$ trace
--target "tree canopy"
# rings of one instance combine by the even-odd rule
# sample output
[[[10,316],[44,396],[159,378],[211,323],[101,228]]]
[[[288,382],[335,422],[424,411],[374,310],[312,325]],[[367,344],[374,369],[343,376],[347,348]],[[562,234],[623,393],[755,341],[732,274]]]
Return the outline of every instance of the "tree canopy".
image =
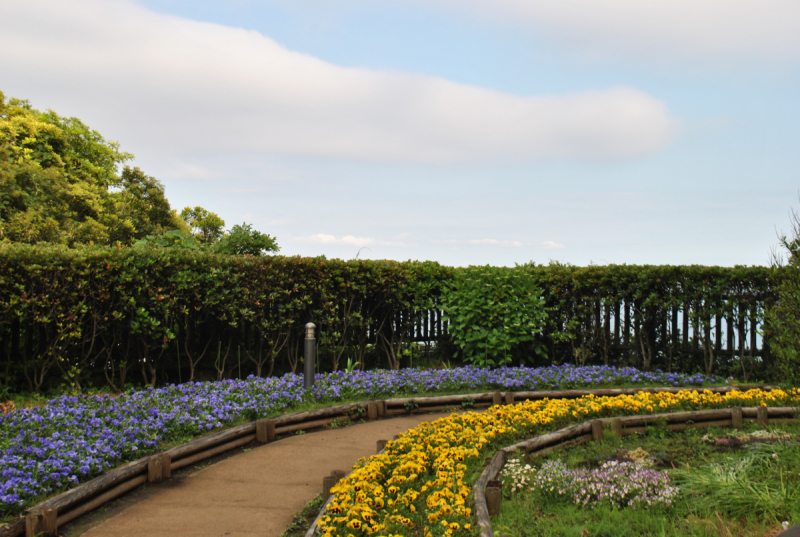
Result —
[[[236,225],[227,233],[220,240],[215,247],[215,251],[219,253],[235,255],[249,255],[258,256],[266,254],[268,252],[275,252],[279,251],[276,239],[267,234],[252,229],[249,224],[245,223],[241,225]]]
[[[121,151],[117,142],[107,140],[77,118],[65,118],[52,111],[42,112],[35,109],[26,101],[12,98],[7,100],[0,90],[0,241],[34,243],[45,242],[73,246],[80,244],[153,246],[186,248],[213,247],[221,252],[256,255],[279,250],[274,238],[251,229],[249,225],[236,226],[227,234],[224,230],[225,222],[216,214],[201,207],[187,207],[179,214],[171,208],[162,183],[137,168],[125,164],[134,158],[132,154]]]

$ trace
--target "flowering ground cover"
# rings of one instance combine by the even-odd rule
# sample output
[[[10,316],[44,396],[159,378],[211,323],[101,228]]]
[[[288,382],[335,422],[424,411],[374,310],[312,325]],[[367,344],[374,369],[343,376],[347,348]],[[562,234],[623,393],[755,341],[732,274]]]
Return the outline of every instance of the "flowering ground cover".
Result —
[[[509,460],[503,472],[505,500],[501,515],[493,520],[495,528],[516,535],[521,529],[530,535],[636,535],[738,536],[769,537],[800,520],[800,423],[784,423],[763,429],[754,424],[746,424],[740,429],[709,428],[674,432],[657,425],[645,433],[618,438],[608,435],[601,444],[593,442],[548,456],[528,464],[518,460]]]
[[[641,393],[632,396],[600,397],[589,396],[572,400],[554,399],[527,401],[514,405],[492,407],[485,413],[465,412],[420,425],[387,444],[385,452],[360,461],[349,476],[332,489],[333,495],[328,514],[318,521],[326,537],[419,535],[423,537],[474,535],[475,523],[471,507],[471,484],[495,450],[522,438],[526,438],[576,422],[598,417],[741,406],[797,406],[800,402],[800,391],[795,388],[787,392],[782,390],[735,392],[722,395],[709,392]]]
[[[572,469],[560,460],[549,460],[537,468],[528,465],[522,466],[519,459],[512,459],[507,463],[503,473],[504,480],[510,479],[512,491],[536,492],[542,497],[554,499],[568,498],[575,505],[593,508],[600,506],[607,506],[618,509],[625,508],[670,507],[680,490],[671,483],[668,473],[645,467],[637,461],[622,461],[610,460],[593,469],[583,468]]]
[[[291,374],[279,377],[173,385],[124,394],[119,396],[59,397],[40,407],[16,410],[0,416],[0,517],[14,515],[46,496],[97,476],[122,462],[132,460],[156,449],[159,444],[173,444],[237,422],[280,414],[305,404],[431,393],[503,390],[523,390],[630,385],[712,385],[724,382],[722,378],[657,372],[644,373],[632,368],[562,366],[543,368],[510,367],[491,370],[471,367],[435,370],[410,369],[339,372],[317,376],[313,389],[308,393],[303,389],[303,376]]]

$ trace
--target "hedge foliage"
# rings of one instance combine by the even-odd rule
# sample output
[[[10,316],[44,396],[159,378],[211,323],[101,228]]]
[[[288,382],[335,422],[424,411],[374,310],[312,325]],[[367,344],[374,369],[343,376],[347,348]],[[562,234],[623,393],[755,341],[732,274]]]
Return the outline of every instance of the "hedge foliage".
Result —
[[[492,297],[506,284],[503,301],[487,300],[469,326],[502,331],[528,322],[531,332],[518,331],[511,344],[495,336],[487,352],[536,365],[559,363],[629,365],[650,369],[766,377],[772,369],[768,349],[756,349],[754,328],[762,329],[765,308],[774,295],[769,267],[641,266],[602,266],[528,265],[487,270],[451,268],[434,262],[350,261],[323,258],[230,256],[192,249],[35,246],[7,243],[0,245],[0,377],[7,389],[39,391],[67,381],[77,391],[89,382],[121,389],[138,369],[147,384],[297,371],[300,362],[304,324],[313,321],[319,328],[319,369],[324,372],[349,367],[400,367],[424,349],[439,353],[439,359],[469,362],[478,356],[473,349],[457,346],[441,316],[442,303],[465,303],[464,273],[483,279]],[[544,304],[528,311],[546,311],[546,317],[513,307],[515,288],[542,291],[530,300]]]
[[[188,374],[181,378],[175,375],[169,381],[198,379],[198,369],[212,370],[217,378],[229,377],[241,361],[258,375],[271,375],[278,354],[283,356],[292,370],[297,368],[303,325],[312,320],[320,326],[320,343],[331,363],[324,366],[336,370],[345,351],[365,353],[369,326],[393,369],[398,367],[407,325],[413,321],[413,312],[430,307],[439,289],[439,283],[453,270],[431,262],[345,261],[321,258],[228,256],[204,251],[163,248],[140,249],[93,247],[70,249],[57,246],[35,246],[7,243],[0,246],[0,326],[5,354],[5,383],[26,384],[31,391],[39,391],[55,370],[79,388],[82,377],[102,370],[107,382],[116,389],[125,385],[132,367],[140,368],[148,384],[155,384],[160,369],[179,367]]]
[[[466,268],[456,271],[454,278],[445,289],[441,305],[449,322],[449,335],[459,352],[481,367],[505,366],[520,360],[519,352],[529,355],[546,355],[545,347],[541,342],[541,336],[547,317],[544,297],[531,276],[523,271],[499,267],[483,266]]]
[[[776,376],[787,382],[796,383],[800,382],[800,214],[792,211],[793,227],[793,238],[782,237],[782,242],[788,256],[788,264],[781,270],[776,272],[773,278],[773,284],[775,288],[775,297],[767,313],[768,332],[775,357]]]

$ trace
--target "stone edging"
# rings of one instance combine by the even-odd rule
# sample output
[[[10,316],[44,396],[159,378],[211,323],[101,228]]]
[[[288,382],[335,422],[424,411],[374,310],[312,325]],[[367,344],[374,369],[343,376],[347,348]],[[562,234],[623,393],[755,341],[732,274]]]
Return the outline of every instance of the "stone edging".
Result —
[[[339,418],[366,414],[369,419],[447,410],[456,405],[466,408],[485,408],[499,404],[511,404],[516,401],[552,398],[579,398],[587,395],[604,396],[631,395],[642,392],[649,393],[710,390],[715,393],[725,393],[736,390],[760,389],[771,390],[771,385],[756,386],[680,387],[504,392],[436,396],[415,398],[411,397],[364,401],[334,406],[312,411],[285,414],[274,418],[258,420],[200,438],[162,452],[140,458],[51,498],[27,510],[21,518],[0,528],[0,537],[15,537],[40,533],[55,535],[58,525],[63,525],[148,482],[158,482],[171,477],[171,471],[193,464],[255,441],[266,443],[277,440],[278,435],[326,426]]]
[[[516,453],[522,453],[529,456],[540,456],[555,450],[564,449],[593,440],[602,440],[603,430],[608,427],[618,435],[633,434],[644,431],[646,426],[661,421],[666,421],[670,430],[681,430],[715,425],[723,427],[738,427],[745,421],[755,421],[765,426],[770,420],[779,421],[793,421],[798,412],[795,407],[761,407],[733,408],[644,415],[596,419],[573,425],[508,446],[497,451],[483,471],[473,487],[475,512],[481,537],[494,537],[487,502],[485,489],[488,483],[496,478],[502,469],[508,457]]]

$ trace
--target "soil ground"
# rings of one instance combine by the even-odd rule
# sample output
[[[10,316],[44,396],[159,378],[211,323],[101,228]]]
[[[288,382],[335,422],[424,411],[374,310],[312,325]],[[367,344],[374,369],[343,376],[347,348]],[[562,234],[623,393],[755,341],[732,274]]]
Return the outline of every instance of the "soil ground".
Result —
[[[254,444],[174,473],[172,479],[156,485],[147,485],[60,529],[59,533],[67,537],[83,535],[89,537],[192,536],[203,537],[240,536],[279,537],[297,512],[320,492],[323,478],[335,470],[349,471],[358,459],[375,453],[377,439],[389,440],[398,433],[450,413],[406,416],[285,437],[276,442],[264,445]]]

